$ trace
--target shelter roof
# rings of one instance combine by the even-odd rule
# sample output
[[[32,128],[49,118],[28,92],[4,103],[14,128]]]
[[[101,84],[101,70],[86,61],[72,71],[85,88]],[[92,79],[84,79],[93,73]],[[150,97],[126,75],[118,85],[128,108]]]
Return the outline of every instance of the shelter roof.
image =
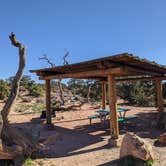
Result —
[[[98,80],[106,79],[108,75],[112,74],[116,77],[127,77],[140,76],[138,77],[145,76],[151,76],[164,77],[166,73],[166,66],[155,63],[157,62],[146,60],[148,59],[142,59],[138,57],[131,54],[126,53],[122,53],[122,54],[115,55],[101,58],[82,62],[78,63],[71,64],[63,66],[58,66],[51,68],[47,68],[35,70],[30,70],[30,72],[34,72],[38,75],[40,79],[51,79],[72,78],[93,79],[100,79]]]

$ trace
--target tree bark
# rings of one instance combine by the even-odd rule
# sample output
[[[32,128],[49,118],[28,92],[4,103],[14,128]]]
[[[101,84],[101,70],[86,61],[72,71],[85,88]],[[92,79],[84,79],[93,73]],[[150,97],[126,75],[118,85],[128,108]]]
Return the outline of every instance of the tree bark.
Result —
[[[25,66],[25,46],[23,44],[16,40],[16,38],[15,34],[11,33],[11,35],[9,37],[11,41],[11,44],[14,46],[19,48],[19,66],[16,74],[12,83],[11,92],[6,102],[6,103],[3,108],[1,114],[2,114],[3,124],[6,125],[8,124],[8,115],[15,100],[17,96],[18,91],[20,82],[23,72],[23,70]]]
[[[87,100],[88,103],[90,103],[90,97],[91,89],[93,85],[91,83],[88,87]]]
[[[23,44],[16,40],[16,38],[15,34],[11,33],[9,36],[12,45],[19,48],[19,64],[17,72],[12,83],[11,90],[11,92],[1,112],[0,119],[0,159],[11,159],[18,158],[18,156],[30,155],[34,146],[30,139],[29,141],[26,136],[17,129],[12,127],[9,123],[8,118],[8,116],[16,98],[18,93],[20,81],[22,76],[25,65],[25,47]]]
[[[63,91],[62,86],[60,78],[58,81],[58,85],[60,94],[61,104],[64,105],[65,103],[65,101],[63,95]]]

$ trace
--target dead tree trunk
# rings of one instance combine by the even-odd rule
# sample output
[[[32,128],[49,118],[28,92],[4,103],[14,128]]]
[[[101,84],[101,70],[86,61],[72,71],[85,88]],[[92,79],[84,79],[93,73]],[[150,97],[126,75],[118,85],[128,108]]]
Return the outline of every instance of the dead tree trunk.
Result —
[[[61,81],[59,78],[58,82],[58,86],[60,93],[60,99],[62,103],[60,104],[64,105],[65,103],[65,101],[63,95],[63,91]]]
[[[8,115],[15,100],[17,96],[18,91],[20,82],[23,72],[23,70],[25,66],[25,46],[16,40],[16,38],[14,34],[12,32],[11,35],[9,37],[11,41],[12,45],[19,48],[19,65],[18,70],[15,76],[13,81],[12,82],[11,92],[6,102],[6,103],[3,108],[2,112],[1,112],[4,125],[7,125],[8,123]]]
[[[60,99],[63,106],[65,103],[65,101],[63,95],[63,91],[61,82],[61,78],[60,80],[59,78],[57,82],[58,84],[57,83],[60,95]],[[55,64],[48,58],[46,54],[44,55],[42,56],[44,57],[39,58],[39,60],[43,60],[47,61],[47,62],[52,68],[55,67]],[[67,53],[67,55],[66,58],[68,55]],[[65,57],[64,60],[65,62]]]
[[[90,103],[90,96],[92,85],[91,83],[88,87],[87,100],[88,103]]]
[[[11,33],[9,37],[13,46],[18,47],[19,51],[19,65],[18,70],[16,74],[12,83],[11,92],[1,112],[0,123],[0,137],[1,135],[0,144],[0,159],[12,159],[19,155],[21,156],[25,154],[31,154],[31,149],[33,148],[33,144],[15,128],[11,127],[11,126],[8,121],[8,116],[14,102],[17,96],[19,87],[20,80],[22,76],[24,67],[25,67],[25,47],[23,44],[16,40],[16,38],[15,34]]]

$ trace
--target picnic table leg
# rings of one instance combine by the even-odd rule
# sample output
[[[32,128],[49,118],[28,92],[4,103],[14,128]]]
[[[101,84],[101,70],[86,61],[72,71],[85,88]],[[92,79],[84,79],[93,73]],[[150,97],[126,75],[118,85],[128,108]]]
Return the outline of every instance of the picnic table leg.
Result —
[[[91,124],[92,120],[90,117],[90,127],[92,123]]]
[[[124,111],[123,117],[124,119],[126,115],[126,111]]]
[[[119,112],[120,118],[123,117],[121,112]]]

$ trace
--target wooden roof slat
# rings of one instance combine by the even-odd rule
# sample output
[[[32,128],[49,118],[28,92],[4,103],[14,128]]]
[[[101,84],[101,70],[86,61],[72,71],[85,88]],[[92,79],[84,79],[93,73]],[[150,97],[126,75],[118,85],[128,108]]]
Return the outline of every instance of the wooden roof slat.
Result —
[[[166,72],[166,66],[160,65],[154,62],[149,61],[145,59],[141,59],[137,57],[127,53],[123,53],[123,54],[116,55],[97,59],[78,63],[66,65],[67,66],[59,66],[52,68],[48,68],[36,70],[32,70],[29,72],[34,72],[41,78],[39,79],[44,79],[65,78],[71,78],[69,77],[78,78],[90,78],[97,77],[102,79],[103,77],[107,77],[108,74],[111,74],[111,70],[115,68],[121,68],[121,71],[121,72],[114,73],[115,76],[122,76],[141,75],[158,76],[162,77],[165,76]]]

